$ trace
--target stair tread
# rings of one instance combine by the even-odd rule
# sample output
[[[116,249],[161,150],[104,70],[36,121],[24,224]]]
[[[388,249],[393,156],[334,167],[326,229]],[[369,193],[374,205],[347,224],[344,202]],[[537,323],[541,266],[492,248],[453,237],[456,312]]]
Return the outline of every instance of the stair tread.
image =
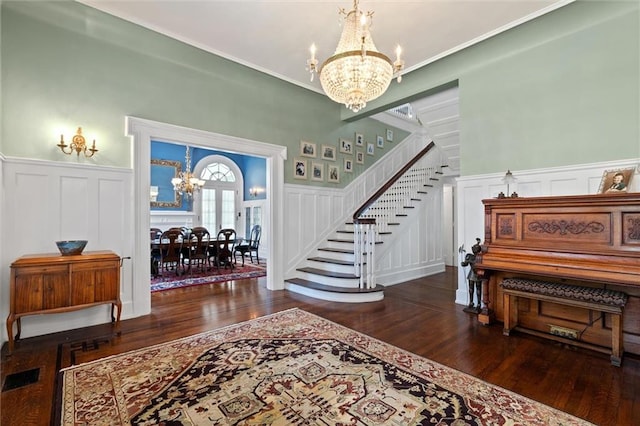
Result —
[[[327,241],[336,242],[346,243],[350,243],[353,244],[353,239],[346,239],[332,238],[328,238]]]
[[[319,283],[312,281],[299,278],[291,278],[289,279],[285,279],[285,283],[286,282],[294,284],[311,289],[337,293],[351,293],[355,294],[362,293],[369,293],[380,292],[384,290],[384,287],[380,285],[376,285],[373,289],[366,289],[346,287],[331,286],[329,285]]]
[[[311,257],[307,260],[326,263],[336,264],[338,265],[353,266],[355,262],[344,260],[336,259],[321,257]]]
[[[319,251],[325,251],[338,253],[353,254],[354,254],[354,250],[344,249],[331,248],[327,247],[322,247],[324,248],[318,248]]]
[[[329,271],[323,269],[308,267],[304,267],[300,268],[295,269],[300,272],[311,273],[317,275],[335,278],[348,279],[357,279],[359,278],[352,273],[343,273],[339,272]]]

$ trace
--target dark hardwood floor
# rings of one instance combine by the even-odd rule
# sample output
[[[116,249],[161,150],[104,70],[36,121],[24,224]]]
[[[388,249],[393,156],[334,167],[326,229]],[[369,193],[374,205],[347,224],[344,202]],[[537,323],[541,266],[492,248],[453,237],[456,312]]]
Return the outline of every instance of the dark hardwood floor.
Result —
[[[448,268],[445,273],[389,287],[383,301],[363,304],[345,304],[316,300],[285,291],[266,290],[264,278],[192,287],[152,294],[152,313],[148,316],[122,321],[122,336],[110,337],[110,324],[19,340],[13,356],[6,356],[6,343],[2,351],[2,385],[8,375],[39,368],[39,377],[36,382],[9,390],[2,390],[1,407],[1,425],[50,425],[55,405],[56,374],[59,368],[69,364],[70,349],[75,341],[88,342],[88,351],[77,350],[75,362],[82,362],[147,346],[231,324],[294,307],[298,307],[407,350],[600,425],[640,425],[640,358],[626,354],[621,368],[611,366],[608,355],[563,345],[552,341],[516,333],[509,337],[502,336],[501,324],[481,326],[473,315],[464,313],[461,305],[455,305],[456,268]],[[95,340],[97,348],[91,347]]]

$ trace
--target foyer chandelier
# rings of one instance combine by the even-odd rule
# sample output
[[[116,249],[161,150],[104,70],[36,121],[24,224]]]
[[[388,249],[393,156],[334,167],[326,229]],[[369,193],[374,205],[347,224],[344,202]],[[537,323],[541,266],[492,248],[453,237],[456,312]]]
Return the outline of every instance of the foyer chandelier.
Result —
[[[404,67],[404,61],[400,59],[401,49],[399,45],[396,50],[396,61],[392,63],[388,57],[378,51],[372,39],[369,29],[372,22],[373,12],[364,13],[358,9],[359,0],[354,0],[353,9],[347,13],[344,8],[339,8],[339,14],[344,16],[344,28],[339,42],[333,56],[329,57],[318,70],[318,61],[315,56],[316,50],[315,43],[310,47],[311,57],[307,62],[307,68],[311,74],[311,81],[313,81],[314,73],[318,73],[322,87],[329,98],[338,103],[342,103],[353,112],[357,112],[366,106],[367,102],[376,99],[386,91],[393,77],[397,75],[397,82],[402,82],[400,72]]]
[[[188,145],[186,148],[186,154],[185,158],[186,170],[179,172],[178,176],[171,179],[174,191],[182,195],[183,194],[188,197],[192,197],[194,193],[199,191],[204,185],[205,181],[198,178],[191,173],[191,161],[189,147]]]

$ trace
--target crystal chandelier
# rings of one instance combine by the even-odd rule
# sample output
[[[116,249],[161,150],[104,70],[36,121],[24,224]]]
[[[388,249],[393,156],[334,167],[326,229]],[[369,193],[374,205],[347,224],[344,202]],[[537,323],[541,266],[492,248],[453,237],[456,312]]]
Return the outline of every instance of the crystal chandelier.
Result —
[[[388,57],[377,50],[371,37],[369,29],[371,25],[373,12],[364,13],[358,9],[359,0],[354,0],[353,9],[347,13],[344,9],[340,8],[339,13],[344,16],[344,28],[338,45],[333,55],[324,62],[318,70],[318,61],[315,56],[316,50],[315,43],[311,47],[311,57],[307,62],[307,67],[311,74],[311,82],[315,71],[319,74],[321,85],[327,96],[335,102],[342,103],[353,112],[357,112],[366,106],[367,102],[377,98],[386,91],[393,77],[397,75],[397,82],[401,81],[400,71],[404,68],[404,61],[400,59],[401,49],[399,45],[396,50],[397,59],[393,64]]]
[[[192,197],[194,193],[200,190],[206,182],[194,176],[191,172],[191,161],[189,148],[187,145],[185,160],[187,170],[179,172],[178,176],[171,179],[171,182],[175,191],[180,194],[184,194],[188,197]]]

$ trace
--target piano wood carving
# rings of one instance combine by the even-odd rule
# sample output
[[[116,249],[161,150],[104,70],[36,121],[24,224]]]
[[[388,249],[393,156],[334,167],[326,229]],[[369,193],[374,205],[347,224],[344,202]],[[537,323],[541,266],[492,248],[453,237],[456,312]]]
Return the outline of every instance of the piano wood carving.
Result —
[[[626,292],[629,297],[623,316],[623,333],[624,347],[627,352],[640,354],[640,194],[634,193],[577,196],[491,199],[483,200],[485,211],[485,239],[482,253],[475,269],[484,281],[483,292],[483,309],[478,319],[485,324],[494,320],[503,321],[502,293],[499,284],[504,278],[519,277],[616,290]],[[551,334],[553,330],[575,331],[579,340],[589,344],[610,348],[611,330],[611,315],[537,300],[530,300],[518,298],[519,320],[522,326],[537,332]]]

